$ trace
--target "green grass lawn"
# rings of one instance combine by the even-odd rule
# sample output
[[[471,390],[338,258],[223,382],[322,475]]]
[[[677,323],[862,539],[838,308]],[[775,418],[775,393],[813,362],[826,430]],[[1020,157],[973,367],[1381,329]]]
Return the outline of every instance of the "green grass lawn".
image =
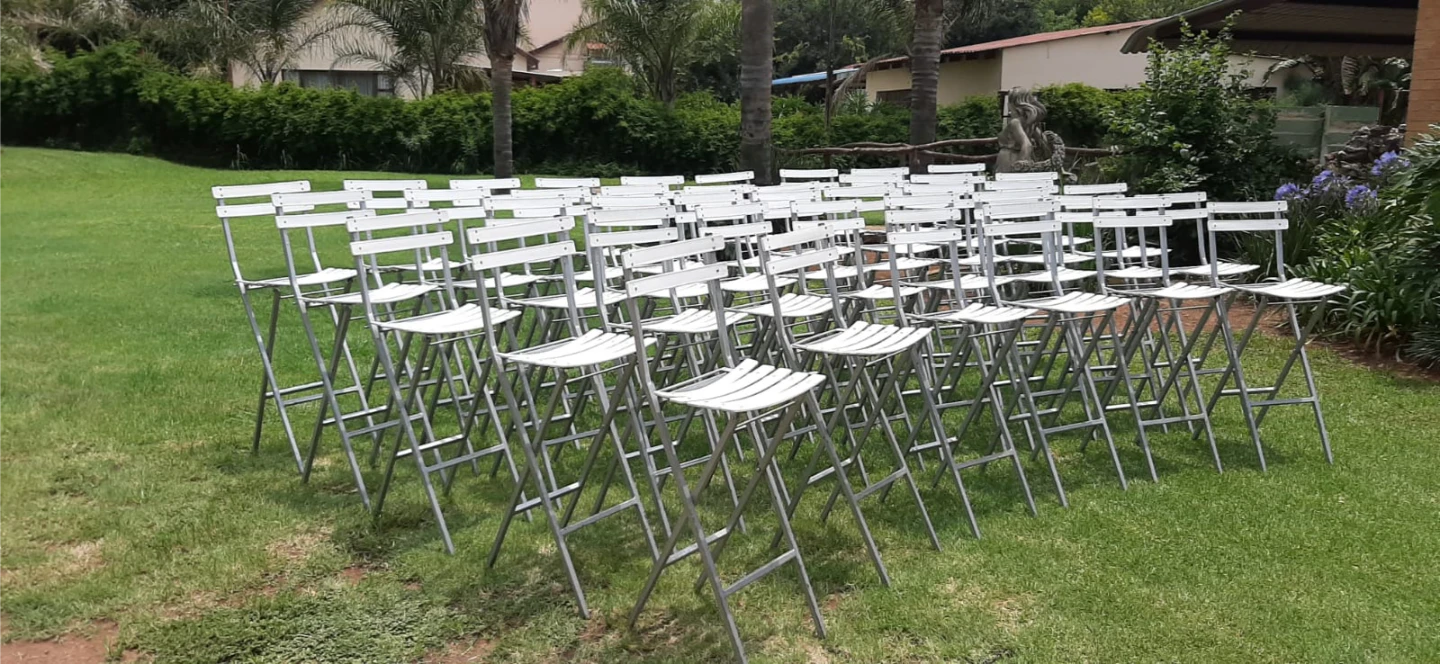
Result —
[[[666,577],[635,632],[623,621],[649,569],[632,518],[622,517],[572,539],[594,618],[577,618],[552,542],[542,525],[519,523],[494,572],[483,566],[509,487],[504,479],[462,477],[446,505],[458,552],[446,556],[412,472],[404,473],[377,526],[360,506],[334,444],[309,485],[300,484],[278,428],[271,428],[258,457],[248,451],[259,363],[229,273],[209,186],[308,177],[317,189],[338,188],[341,177],[381,174],[210,171],[128,156],[6,148],[0,158],[3,395],[0,399],[0,497],[3,609],[7,639],[37,639],[86,629],[99,620],[119,622],[119,645],[164,662],[411,661],[459,642],[495,661],[727,661],[731,654],[708,595],[689,592],[690,568]],[[831,635],[815,639],[792,573],[771,576],[737,596],[742,631],[754,662],[1000,661],[1369,662],[1440,661],[1440,386],[1358,368],[1323,348],[1313,355],[1336,450],[1336,465],[1325,464],[1308,411],[1277,411],[1264,424],[1272,471],[1261,475],[1234,405],[1220,412],[1216,428],[1228,472],[1215,474],[1205,446],[1179,434],[1156,436],[1161,483],[1142,482],[1139,453],[1125,446],[1132,489],[1120,491],[1101,447],[1081,455],[1073,438],[1057,446],[1073,508],[1059,509],[1039,464],[1029,466],[1041,514],[1030,518],[1006,473],[968,475],[985,538],[973,540],[951,486],[926,494],[945,550],[932,551],[908,501],[896,499],[869,510],[894,586],[880,586],[846,515],[821,526],[814,517],[823,499],[810,497],[796,525]],[[1248,358],[1261,374],[1284,358],[1278,342],[1263,339]],[[277,238],[267,223],[241,224],[242,247],[271,247]],[[293,373],[309,367],[309,355],[292,343],[278,361]],[[758,543],[735,548],[738,560],[764,553]],[[1121,415],[1117,441],[1134,434]]]

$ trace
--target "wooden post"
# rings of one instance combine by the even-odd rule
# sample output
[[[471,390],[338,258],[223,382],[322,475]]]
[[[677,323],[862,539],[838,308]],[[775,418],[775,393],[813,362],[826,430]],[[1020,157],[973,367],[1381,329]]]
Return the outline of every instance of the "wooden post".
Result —
[[[1440,124],[1440,0],[1419,0],[1415,32],[1414,55],[1412,62],[1412,76],[1407,115],[1407,142],[1412,144],[1420,134],[1431,133],[1430,124]]]

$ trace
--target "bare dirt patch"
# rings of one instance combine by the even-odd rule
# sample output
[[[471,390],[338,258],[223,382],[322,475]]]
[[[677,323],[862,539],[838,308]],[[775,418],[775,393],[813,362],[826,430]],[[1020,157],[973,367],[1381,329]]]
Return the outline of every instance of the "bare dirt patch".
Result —
[[[476,637],[454,642],[442,649],[431,653],[423,660],[426,664],[464,664],[485,662],[494,648],[494,642]]]
[[[267,552],[274,558],[289,563],[302,563],[331,540],[332,531],[329,525],[314,529],[307,529],[271,543],[267,547]]]
[[[54,639],[40,641],[20,640],[0,644],[0,664],[44,663],[49,664],[102,664],[106,659],[118,637],[118,627],[114,622],[105,621],[91,625],[86,633],[67,634]],[[122,654],[122,662],[137,662],[145,659],[139,652],[127,651]]]

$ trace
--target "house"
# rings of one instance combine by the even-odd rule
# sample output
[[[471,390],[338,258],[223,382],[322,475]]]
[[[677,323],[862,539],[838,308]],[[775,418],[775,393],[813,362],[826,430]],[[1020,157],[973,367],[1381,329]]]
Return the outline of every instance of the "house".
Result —
[[[1412,68],[1406,124],[1410,141],[1440,121],[1440,0],[1221,0],[1154,22],[1133,33],[1122,47],[1128,53],[1142,53],[1153,39],[1163,44],[1173,44],[1180,36],[1182,22],[1196,29],[1217,29],[1236,11],[1232,30],[1236,48],[1292,56],[1333,56],[1398,57],[1411,59]]]
[[[1144,55],[1123,53],[1120,49],[1135,32],[1153,20],[1035,34],[942,50],[937,98],[940,105],[955,103],[969,96],[992,95],[1018,87],[1031,89],[1052,84],[1079,83],[1110,90],[1134,87],[1145,81],[1147,60]],[[908,56],[879,61],[866,77],[867,96],[871,100],[907,104],[911,85]],[[1236,56],[1234,67],[1249,70],[1252,85],[1257,88],[1278,87],[1280,80],[1265,81],[1265,73],[1274,59]]]
[[[566,43],[583,13],[583,0],[531,0],[514,65],[514,79],[521,84],[541,84],[581,73],[592,59],[603,53],[603,47],[595,43],[572,48]],[[308,88],[349,87],[364,95],[414,97],[420,93],[396,82],[370,62],[337,62],[339,45],[347,40],[360,40],[375,50],[383,50],[385,43],[379,38],[347,27],[301,54],[281,78]],[[238,64],[231,67],[232,83],[237,86],[256,85],[260,82],[244,67]],[[478,69],[489,69],[489,58],[481,55],[466,63]],[[333,6],[327,3],[319,12],[333,12]],[[315,20],[326,20],[323,14]]]

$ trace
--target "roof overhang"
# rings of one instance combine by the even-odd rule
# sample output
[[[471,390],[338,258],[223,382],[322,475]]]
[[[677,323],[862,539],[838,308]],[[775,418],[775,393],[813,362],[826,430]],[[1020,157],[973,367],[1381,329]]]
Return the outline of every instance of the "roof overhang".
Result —
[[[1218,31],[1232,14],[1239,13],[1232,28],[1233,46],[1237,51],[1286,56],[1340,56],[1413,57],[1418,0],[1220,0],[1144,26],[1131,35],[1122,48],[1123,53],[1145,52],[1152,38],[1169,47],[1179,42],[1183,22],[1195,30]]]

